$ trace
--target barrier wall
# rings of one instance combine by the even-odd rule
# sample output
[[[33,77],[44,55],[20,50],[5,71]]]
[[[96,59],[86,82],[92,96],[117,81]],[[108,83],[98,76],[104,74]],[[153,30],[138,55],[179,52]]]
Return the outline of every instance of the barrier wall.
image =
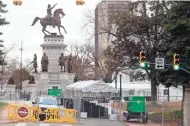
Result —
[[[75,123],[77,122],[76,115],[77,111],[74,109],[56,108],[48,108],[44,111],[42,111],[37,105],[36,107],[23,105],[23,106],[16,105],[12,104],[9,104],[8,107],[8,112],[7,119],[12,120],[28,121],[35,122],[39,121],[39,115],[43,114],[45,115],[45,119],[44,122],[60,122],[71,123]]]

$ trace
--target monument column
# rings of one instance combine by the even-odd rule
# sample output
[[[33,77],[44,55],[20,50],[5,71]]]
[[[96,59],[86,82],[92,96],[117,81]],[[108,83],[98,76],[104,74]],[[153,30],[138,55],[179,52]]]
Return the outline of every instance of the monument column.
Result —
[[[44,36],[44,42],[45,43],[41,44],[41,46],[44,54],[45,52],[48,57],[49,61],[48,70],[48,72],[60,72],[59,59],[59,58],[62,52],[64,55],[65,48],[68,46],[64,44],[64,37],[60,35],[58,35],[55,33],[51,33],[51,35],[48,35]]]

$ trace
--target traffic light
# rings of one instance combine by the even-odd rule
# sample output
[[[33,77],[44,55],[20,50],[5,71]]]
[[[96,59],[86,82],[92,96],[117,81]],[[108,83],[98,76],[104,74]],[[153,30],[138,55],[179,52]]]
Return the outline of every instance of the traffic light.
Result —
[[[141,67],[145,67],[146,57],[144,52],[140,52],[139,55],[139,59],[140,65]]]
[[[179,54],[175,53],[173,56],[173,62],[174,70],[179,70]]]
[[[76,0],[76,4],[79,5],[84,5],[85,3],[85,1],[83,0]]]
[[[13,4],[17,6],[17,5],[21,6],[22,4],[22,0],[13,0]]]

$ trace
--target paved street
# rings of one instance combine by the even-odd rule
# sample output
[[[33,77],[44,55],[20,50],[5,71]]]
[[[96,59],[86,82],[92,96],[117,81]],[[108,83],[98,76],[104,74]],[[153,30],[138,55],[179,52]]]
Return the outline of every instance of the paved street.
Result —
[[[115,121],[111,121],[107,119],[83,119],[85,120],[80,120],[82,121],[78,124],[67,124],[53,123],[49,123],[51,124],[42,122],[36,123],[30,123],[24,122],[9,124],[0,124],[2,126],[126,126],[121,122]]]

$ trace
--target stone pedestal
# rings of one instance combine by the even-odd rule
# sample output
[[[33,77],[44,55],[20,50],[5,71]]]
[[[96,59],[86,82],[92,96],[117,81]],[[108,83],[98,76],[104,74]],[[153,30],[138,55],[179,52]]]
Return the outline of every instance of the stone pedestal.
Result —
[[[6,90],[9,92],[14,92],[16,87],[15,83],[14,85],[11,85],[7,84],[6,86]]]
[[[27,84],[24,89],[31,92],[37,92],[41,91],[42,96],[43,95],[47,95],[48,89],[50,89],[53,87],[57,87],[60,89],[65,90],[67,85],[71,84],[74,82],[74,78],[75,74],[73,73],[64,72],[60,72],[59,59],[59,58],[61,55],[61,53],[65,54],[64,53],[66,46],[64,43],[63,36],[58,35],[54,34],[52,34],[44,37],[44,41],[42,45],[41,46],[44,54],[45,52],[49,59],[48,72],[46,72],[32,73],[32,74],[35,78],[35,80],[36,84]]]
[[[30,74],[33,75],[35,77],[35,81],[38,81],[41,77],[40,76],[41,74],[33,72],[33,73]]]
[[[62,78],[64,80],[70,80],[74,79],[75,73],[61,72],[60,73],[60,78]]]
[[[47,53],[45,54],[47,55],[49,59],[48,72],[59,72],[60,70],[59,62],[58,61],[61,54],[62,52],[63,54],[67,45],[64,44],[64,40],[63,36],[57,35],[54,33],[50,34],[52,35],[48,35],[44,37],[44,42],[41,46],[43,50],[43,53]]]
[[[47,80],[49,79],[48,74],[47,72],[41,72],[40,75],[40,79]]]
[[[58,88],[63,90],[63,92],[66,88],[66,86],[74,82],[75,73],[61,72],[43,72],[39,73],[36,73],[32,75],[36,78],[35,79],[36,84],[27,84],[26,86],[28,91],[29,90],[34,90],[36,92],[41,90],[46,91],[51,88],[54,87],[58,87]]]

